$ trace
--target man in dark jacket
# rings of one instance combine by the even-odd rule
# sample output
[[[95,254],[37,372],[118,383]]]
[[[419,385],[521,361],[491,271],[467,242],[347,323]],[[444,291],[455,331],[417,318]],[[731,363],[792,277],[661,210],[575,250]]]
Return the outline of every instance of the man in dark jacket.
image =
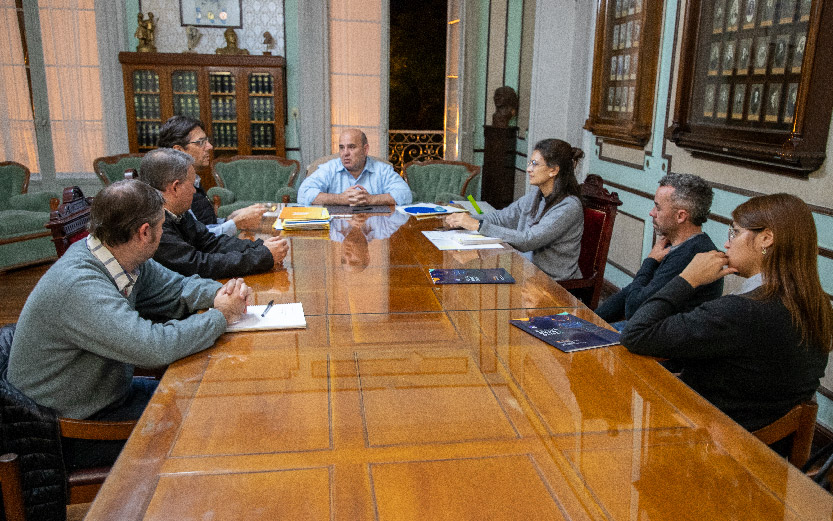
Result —
[[[701,229],[707,219],[713,197],[712,189],[702,178],[689,174],[668,174],[661,179],[654,200],[654,207],[649,214],[653,220],[654,231],[657,235],[655,244],[631,283],[601,304],[595,311],[602,318],[621,330],[627,321],[646,300],[682,271],[697,253],[711,251],[717,249],[713,242]],[[713,283],[700,287],[687,304],[690,310],[707,301],[721,296],[724,282],[720,279]]]
[[[280,264],[288,251],[288,245],[285,239],[278,237],[271,237],[264,241],[259,240],[253,241],[224,236],[215,236],[188,211],[193,200],[195,175],[194,160],[190,155],[174,149],[160,148],[145,154],[140,167],[140,179],[161,192],[164,199],[165,219],[161,241],[153,258],[162,265],[184,275],[198,275],[205,278],[227,278],[268,271]]]

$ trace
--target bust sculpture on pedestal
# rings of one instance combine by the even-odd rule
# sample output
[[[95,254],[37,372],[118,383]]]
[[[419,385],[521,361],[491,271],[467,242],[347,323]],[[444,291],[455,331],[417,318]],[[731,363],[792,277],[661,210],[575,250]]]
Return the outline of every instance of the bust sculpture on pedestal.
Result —
[[[236,32],[231,28],[227,28],[224,33],[224,37],[226,42],[226,47],[217,48],[215,52],[216,54],[225,55],[249,55],[249,50],[238,48],[238,42]]]
[[[509,121],[517,115],[519,100],[518,96],[512,87],[504,86],[496,89],[494,95],[494,101],[496,109],[492,119],[492,126],[495,127],[505,128],[509,126]]]

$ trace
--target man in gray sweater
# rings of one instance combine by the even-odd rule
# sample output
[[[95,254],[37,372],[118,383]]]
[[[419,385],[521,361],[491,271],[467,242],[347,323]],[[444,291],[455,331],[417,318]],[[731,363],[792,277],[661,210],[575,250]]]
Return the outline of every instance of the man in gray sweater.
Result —
[[[164,219],[163,199],[155,189],[140,181],[126,180],[105,187],[94,199],[90,217],[90,237],[76,243],[45,273],[29,296],[20,316],[12,345],[8,369],[8,382],[41,405],[52,408],[61,417],[102,420],[131,420],[140,416],[156,387],[157,381],[133,377],[134,367],[163,367],[181,358],[210,347],[225,330],[228,323],[237,320],[245,310],[250,291],[240,278],[232,280],[225,285],[197,277],[184,277],[161,266],[151,259],[160,241]],[[105,465],[115,460],[123,442],[81,442],[64,447],[71,467]],[[210,308],[200,315],[195,311]]]

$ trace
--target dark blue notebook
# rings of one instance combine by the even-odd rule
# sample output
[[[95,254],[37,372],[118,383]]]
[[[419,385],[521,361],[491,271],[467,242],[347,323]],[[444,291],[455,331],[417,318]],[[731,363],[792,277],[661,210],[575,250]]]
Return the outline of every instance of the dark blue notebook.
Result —
[[[511,324],[525,331],[564,352],[568,352],[620,344],[620,333],[598,326],[587,321],[569,314],[556,315],[510,320]]]
[[[515,283],[514,278],[503,268],[495,269],[429,269],[429,273],[434,284],[502,284]]]

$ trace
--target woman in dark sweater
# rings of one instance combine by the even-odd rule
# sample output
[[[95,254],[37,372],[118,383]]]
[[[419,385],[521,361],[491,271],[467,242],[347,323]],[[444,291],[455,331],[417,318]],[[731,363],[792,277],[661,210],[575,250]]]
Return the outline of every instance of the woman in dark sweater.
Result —
[[[685,270],[639,308],[623,332],[621,342],[634,353],[680,360],[685,366],[679,378],[748,430],[756,430],[773,422],[799,403],[812,397],[824,372],[833,339],[833,310],[820,284],[817,265],[817,233],[811,213],[804,202],[791,194],[776,194],[752,198],[735,209],[725,253],[715,251],[697,254]],[[748,279],[737,292],[705,303],[689,312],[680,312],[696,288],[734,272]]]

